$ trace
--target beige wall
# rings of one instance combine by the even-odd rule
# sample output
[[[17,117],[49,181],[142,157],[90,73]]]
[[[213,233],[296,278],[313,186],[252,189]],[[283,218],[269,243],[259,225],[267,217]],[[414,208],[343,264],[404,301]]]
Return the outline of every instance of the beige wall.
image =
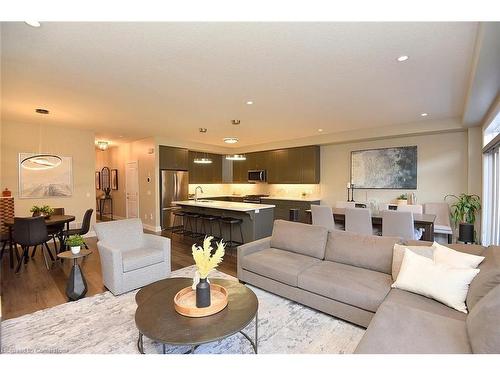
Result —
[[[80,225],[86,209],[95,207],[94,173],[95,168],[94,147],[94,133],[89,131],[41,125],[41,143],[39,138],[40,124],[3,123],[1,139],[1,158],[2,188],[8,187],[12,191],[15,198],[15,214],[21,216],[28,216],[30,208],[34,205],[46,204],[55,207],[64,207],[67,213],[77,216],[74,225]],[[39,152],[40,142],[42,147],[41,151],[53,153],[62,156],[71,156],[73,160],[72,168],[73,172],[73,196],[66,198],[30,199],[20,199],[18,192],[18,154],[22,152]],[[95,221],[95,213],[92,220]]]
[[[445,194],[457,194],[468,191],[468,181],[467,174],[469,161],[468,156],[468,140],[467,131],[454,132],[430,135],[414,136],[362,142],[321,146],[321,193],[323,203],[333,205],[339,200],[346,200],[346,185],[350,177],[350,152],[354,150],[387,147],[418,145],[417,191],[415,190],[417,202],[422,203],[436,201],[442,201]],[[355,190],[355,200],[360,201],[375,200],[380,203],[393,201],[400,194],[409,191],[399,190],[370,190]],[[481,168],[479,163],[476,168]]]

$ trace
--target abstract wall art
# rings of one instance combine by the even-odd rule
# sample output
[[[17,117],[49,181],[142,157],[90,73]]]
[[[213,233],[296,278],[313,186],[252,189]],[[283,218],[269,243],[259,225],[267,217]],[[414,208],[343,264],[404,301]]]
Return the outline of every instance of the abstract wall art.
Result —
[[[404,147],[397,147],[363,150],[351,151],[351,181],[356,189],[417,189],[417,146],[406,146]]]

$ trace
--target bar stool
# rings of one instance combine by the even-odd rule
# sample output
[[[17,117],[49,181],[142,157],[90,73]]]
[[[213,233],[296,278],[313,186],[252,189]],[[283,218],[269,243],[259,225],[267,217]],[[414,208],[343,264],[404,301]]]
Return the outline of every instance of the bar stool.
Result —
[[[185,226],[186,224],[185,220],[186,212],[179,210],[177,210],[173,212],[174,217],[173,221],[172,226],[168,228],[173,233],[184,235],[187,231]]]
[[[220,221],[221,217],[212,215],[203,215],[200,217],[201,221],[201,230],[204,235],[208,236],[212,236],[215,241],[220,240],[222,236]],[[215,223],[219,223],[219,235],[215,234],[213,226]],[[207,228],[207,224],[208,226],[208,231]]]
[[[200,214],[191,212],[187,212],[185,213],[186,223],[186,230],[185,234],[193,238],[198,238],[204,236],[202,235],[203,234],[198,232],[198,219],[200,218]]]
[[[243,234],[242,229],[242,224],[243,220],[241,219],[229,217],[221,217],[218,223],[227,224],[229,225],[229,241],[226,242],[227,247],[230,248],[235,248],[235,247],[243,244],[244,242]],[[239,227],[240,233],[241,242],[235,241],[233,241],[232,233],[233,231],[233,226],[235,226]],[[222,229],[221,231],[221,237],[222,235]]]

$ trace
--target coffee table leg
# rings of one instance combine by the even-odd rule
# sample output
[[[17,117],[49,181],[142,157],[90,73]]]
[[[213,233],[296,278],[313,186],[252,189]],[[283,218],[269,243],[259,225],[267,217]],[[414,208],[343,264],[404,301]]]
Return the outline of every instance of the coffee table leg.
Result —
[[[143,335],[140,331],[139,334],[137,344],[138,351],[142,354],[146,354],[144,353],[143,340]]]
[[[255,354],[259,353],[258,352],[258,311],[255,316],[255,341],[252,341],[252,340],[245,332],[241,331],[240,332],[250,343],[251,344]]]

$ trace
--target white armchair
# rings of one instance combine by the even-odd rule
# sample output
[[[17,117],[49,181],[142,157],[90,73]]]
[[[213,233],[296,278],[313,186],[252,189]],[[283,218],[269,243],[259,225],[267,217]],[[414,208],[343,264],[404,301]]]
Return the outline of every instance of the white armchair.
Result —
[[[94,224],[94,229],[98,238],[97,246],[99,251],[104,284],[115,296],[144,286],[167,277],[171,271],[170,252],[171,248],[170,239],[155,235],[143,233],[143,227],[140,219],[128,219]]]

